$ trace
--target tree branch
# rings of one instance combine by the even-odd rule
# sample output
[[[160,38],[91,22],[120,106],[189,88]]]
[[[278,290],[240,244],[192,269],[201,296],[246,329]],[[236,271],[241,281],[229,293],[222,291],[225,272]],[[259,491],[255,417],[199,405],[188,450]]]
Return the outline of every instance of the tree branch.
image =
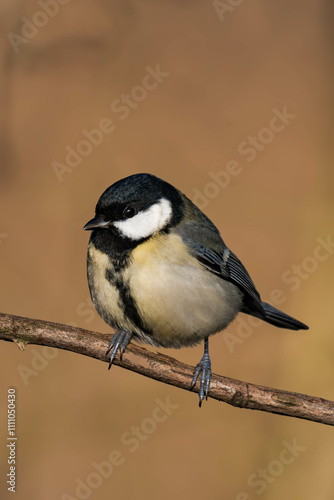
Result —
[[[334,426],[334,403],[324,399],[252,384],[217,375],[213,375],[211,380],[209,396],[216,399],[237,407],[263,411],[304,419]],[[10,315],[0,313],[0,339],[15,342],[22,351],[27,343],[67,350],[108,362],[106,353],[110,340],[110,335],[102,334],[60,324]],[[131,343],[127,348],[120,363],[118,355],[114,363],[124,368],[162,382],[184,389],[189,390],[193,374],[194,368],[165,355],[158,353],[154,353]],[[194,392],[199,392],[199,383],[197,383]]]

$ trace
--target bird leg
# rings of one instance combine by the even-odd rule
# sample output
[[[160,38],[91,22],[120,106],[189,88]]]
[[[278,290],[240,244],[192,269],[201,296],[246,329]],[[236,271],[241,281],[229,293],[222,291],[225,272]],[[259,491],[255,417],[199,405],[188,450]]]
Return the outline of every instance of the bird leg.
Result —
[[[195,369],[193,378],[191,384],[190,390],[192,390],[194,387],[200,374],[201,374],[200,382],[199,399],[199,406],[201,407],[203,400],[208,398],[208,394],[211,377],[211,362],[209,354],[208,343],[208,339],[206,337],[204,347],[204,352],[203,356],[201,360],[197,365]]]
[[[119,350],[120,354],[120,359],[121,361],[124,352],[132,337],[132,333],[126,331],[120,330],[115,332],[113,336],[106,354],[107,356],[110,352],[109,365],[108,369],[110,369],[118,350]]]

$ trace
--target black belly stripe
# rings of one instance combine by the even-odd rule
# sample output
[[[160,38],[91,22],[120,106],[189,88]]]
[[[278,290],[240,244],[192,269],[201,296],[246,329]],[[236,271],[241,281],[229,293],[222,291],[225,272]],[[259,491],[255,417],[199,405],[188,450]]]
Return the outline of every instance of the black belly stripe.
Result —
[[[130,292],[130,289],[127,283],[125,283],[121,274],[113,271],[111,269],[107,269],[105,275],[106,279],[114,286],[116,287],[119,293],[122,308],[126,317],[138,328],[148,335],[152,334],[151,330],[146,327],[143,323],[142,319],[138,311],[137,305]]]

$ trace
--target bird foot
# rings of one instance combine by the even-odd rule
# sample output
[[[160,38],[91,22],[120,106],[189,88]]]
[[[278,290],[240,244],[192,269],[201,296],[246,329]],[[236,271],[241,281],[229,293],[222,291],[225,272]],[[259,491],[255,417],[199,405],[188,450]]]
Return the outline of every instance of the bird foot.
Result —
[[[199,400],[200,408],[205,397],[206,401],[208,399],[208,395],[211,377],[211,363],[210,358],[208,353],[204,353],[202,358],[195,368],[194,375],[191,384],[190,391],[194,388],[198,378],[201,373],[200,381]]]
[[[124,352],[132,337],[132,333],[130,332],[120,330],[116,332],[113,336],[106,354],[107,356],[110,352],[109,365],[108,369],[110,369],[113,363],[115,357],[119,349],[120,355],[120,359],[121,361]]]

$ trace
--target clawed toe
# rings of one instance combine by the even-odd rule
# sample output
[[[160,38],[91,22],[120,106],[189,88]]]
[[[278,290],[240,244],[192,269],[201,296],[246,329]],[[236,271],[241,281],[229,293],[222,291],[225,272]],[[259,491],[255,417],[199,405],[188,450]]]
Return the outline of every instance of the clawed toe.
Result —
[[[110,369],[112,365],[118,351],[119,349],[120,355],[120,359],[121,361],[124,352],[132,337],[132,333],[120,330],[116,332],[113,336],[106,354],[107,356],[110,352],[109,365],[108,369]]]
[[[211,377],[211,365],[210,361],[203,361],[203,358],[200,363],[196,366],[194,374],[191,385],[191,391],[195,386],[198,378],[201,373],[200,381],[199,400],[199,406],[201,407],[203,400],[208,398],[208,395]]]
[[[208,341],[206,338],[205,343],[205,347],[204,354],[200,362],[196,366],[190,388],[191,391],[195,386],[198,378],[201,373],[200,381],[199,400],[199,406],[201,407],[203,400],[208,398],[208,395],[211,377],[212,372],[211,371],[211,363],[208,351]]]

